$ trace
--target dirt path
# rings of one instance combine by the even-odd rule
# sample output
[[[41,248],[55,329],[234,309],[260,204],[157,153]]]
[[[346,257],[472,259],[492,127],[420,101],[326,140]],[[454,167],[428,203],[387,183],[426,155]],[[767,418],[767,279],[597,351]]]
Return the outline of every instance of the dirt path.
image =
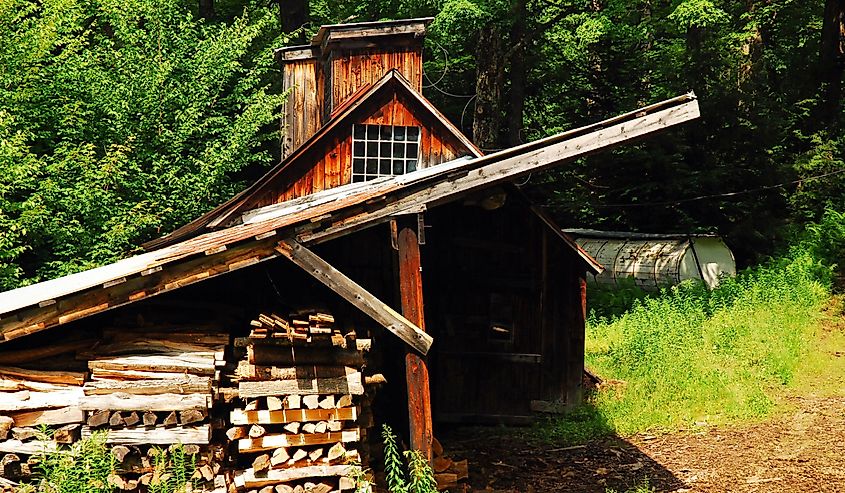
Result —
[[[650,486],[661,492],[719,493],[724,492],[845,492],[845,397],[797,397],[789,400],[796,410],[760,424],[711,428],[705,431],[676,433],[657,437],[640,435],[627,440],[611,439],[573,448],[527,442],[522,436],[524,432],[503,428],[459,429],[445,435],[443,441],[448,453],[457,458],[467,457],[470,462],[470,479],[474,491],[521,492],[559,491],[604,493],[608,487],[625,492],[647,477]]]

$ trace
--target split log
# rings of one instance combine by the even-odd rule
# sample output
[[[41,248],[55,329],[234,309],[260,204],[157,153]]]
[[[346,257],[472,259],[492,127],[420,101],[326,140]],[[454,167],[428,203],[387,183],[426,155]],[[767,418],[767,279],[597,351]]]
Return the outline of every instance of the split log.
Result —
[[[310,434],[315,433],[316,427],[316,423],[310,422],[302,425],[302,432]]]
[[[273,451],[272,456],[270,460],[271,466],[277,466],[283,464],[289,460],[290,456],[286,448],[278,448]]]
[[[346,451],[345,447],[344,447],[343,443],[336,443],[331,447],[327,453],[327,460],[332,461],[341,458],[345,455]]]
[[[318,406],[323,409],[332,409],[336,407],[335,402],[335,395],[328,395],[319,401]]]
[[[468,479],[468,461],[465,459],[460,461],[454,461],[449,468],[448,471],[456,474],[457,480],[461,480]]]
[[[339,397],[336,403],[336,407],[339,408],[343,408],[348,407],[352,405],[352,395],[346,394]]]
[[[4,440],[7,438],[10,431],[16,424],[15,420],[11,417],[7,416],[0,416],[0,440]]]
[[[252,438],[258,438],[265,435],[266,431],[264,427],[254,424],[249,427],[248,436]]]
[[[267,409],[271,411],[282,410],[284,407],[283,403],[283,399],[282,399],[277,396],[271,396],[267,396],[266,401],[267,405]]]
[[[300,422],[291,422],[283,426],[283,429],[287,432],[291,434],[295,434],[299,432],[300,424]]]
[[[257,410],[259,405],[258,399],[254,399],[248,402],[247,402],[244,409],[248,411]]]
[[[303,449],[300,448],[295,450],[293,456],[289,459],[288,464],[289,466],[294,464],[306,458],[308,453]]]
[[[109,426],[112,427],[118,427],[123,425],[124,424],[124,420],[120,412],[116,411],[111,414],[109,421]]]
[[[154,412],[150,411],[146,411],[143,415],[143,425],[146,426],[154,426],[156,423],[158,418],[156,414]]]
[[[331,420],[327,422],[327,427],[328,431],[336,432],[337,431],[341,431],[343,428],[343,423],[340,421]]]
[[[328,425],[326,421],[321,421],[316,424],[314,431],[316,433],[324,433],[328,430]]]
[[[111,453],[115,458],[118,463],[121,464],[124,462],[126,457],[130,454],[131,450],[130,448],[124,445],[117,445],[111,448]]]
[[[245,426],[235,426],[230,428],[226,431],[226,435],[229,441],[234,441],[248,436],[248,428]]]
[[[8,453],[0,461],[0,475],[4,478],[17,478],[23,475],[21,465],[21,461],[19,456],[13,453]]]
[[[435,457],[432,463],[432,467],[435,473],[441,473],[446,472],[453,463],[451,459],[447,457]]]
[[[167,355],[138,355],[101,359],[89,361],[89,369],[93,371],[102,370],[130,370],[154,372],[184,372],[199,375],[213,376],[215,369],[215,355],[213,351],[203,353],[191,353]]]
[[[450,473],[441,473],[433,475],[437,485],[438,492],[452,488],[453,489],[457,487],[457,475]]]
[[[22,441],[26,441],[35,438],[38,434],[38,430],[34,428],[30,427],[15,427],[11,429],[13,439]]]
[[[56,429],[53,434],[53,440],[58,443],[65,444],[70,444],[76,442],[80,436],[81,424],[69,424]]]
[[[100,427],[108,423],[111,413],[107,410],[97,410],[90,414],[87,420],[87,425],[92,428]]]
[[[180,443],[185,444],[209,444],[212,428],[207,424],[195,426],[182,426],[170,428],[156,428],[150,429],[142,427],[115,429],[107,429],[106,443],[129,445],[144,445],[148,444],[159,445]],[[82,426],[82,439],[90,437],[93,430],[87,426]]]
[[[302,402],[305,407],[309,409],[316,409],[319,404],[319,395],[306,395],[302,397]]]
[[[279,484],[274,487],[275,491],[275,493],[292,493],[294,492],[294,488],[288,485],[284,484]]]
[[[15,413],[10,415],[14,421],[16,426],[53,425],[60,425],[76,423],[83,423],[85,420],[84,412],[77,406],[54,409],[41,410],[19,413]],[[3,438],[2,433],[2,421],[3,417],[0,417],[0,439]]]
[[[269,470],[271,464],[270,461],[270,456],[267,454],[261,454],[254,459],[252,464],[252,468],[255,473],[262,473]]]
[[[272,469],[259,477],[252,468],[235,475],[234,480],[234,484],[240,488],[260,488],[269,485],[274,485],[280,482],[288,482],[310,478],[345,476],[351,472],[351,466],[347,465],[342,465],[326,466],[323,465],[319,466],[310,466],[301,468],[285,469]]]
[[[178,421],[177,415],[175,411],[171,411],[164,419],[162,422],[163,426],[167,427],[171,427],[177,425]]]
[[[288,395],[285,399],[285,409],[298,409],[302,407],[301,401],[302,397],[297,394],[293,395]]]
[[[25,442],[18,440],[6,440],[4,441],[0,441],[0,453],[12,453],[26,455],[34,455],[46,452],[51,452],[56,450],[57,446],[55,442],[51,441],[32,440]]]
[[[31,382],[38,382],[63,385],[80,386],[84,385],[85,374],[80,372],[65,372],[53,371],[33,370],[14,367],[0,367],[0,377],[25,380]]]
[[[188,424],[197,423],[202,421],[206,418],[207,414],[204,410],[191,409],[193,410],[179,411],[179,419],[180,423],[184,425]]]
[[[326,483],[320,483],[316,484],[312,484],[305,489],[311,493],[329,493],[333,490],[332,486]],[[308,486],[308,483],[305,484]]]
[[[75,405],[83,395],[82,389],[75,387],[66,387],[67,390],[63,390],[48,392],[34,392],[28,391],[0,393],[0,412],[7,413],[11,412],[61,408]]]
[[[119,393],[104,395],[90,395],[82,397],[79,401],[80,408],[84,410],[109,409],[116,411],[177,411],[194,409],[203,410],[208,409],[210,396],[205,394],[190,394],[184,395],[178,394],[142,395]]]
[[[272,449],[280,447],[292,447],[316,445],[332,444],[336,442],[356,442],[360,440],[360,433],[358,429],[353,429],[340,432],[333,432],[321,434],[301,434],[297,435],[277,434],[266,435],[258,438],[246,439],[242,439],[238,440],[238,450],[242,452],[258,452]]]
[[[211,378],[183,375],[177,378],[169,379],[139,380],[99,380],[87,382],[83,388],[86,395],[102,395],[120,392],[128,394],[148,395],[171,394],[187,394],[210,393],[212,388]]]
[[[353,407],[336,409],[290,409],[278,411],[246,411],[238,409],[231,411],[230,416],[230,420],[232,424],[240,425],[253,424],[281,424],[295,422],[328,421],[330,420],[345,421],[355,421],[358,417],[357,409]]]
[[[128,414],[124,416],[124,424],[131,427],[136,425],[142,420],[134,410]]]

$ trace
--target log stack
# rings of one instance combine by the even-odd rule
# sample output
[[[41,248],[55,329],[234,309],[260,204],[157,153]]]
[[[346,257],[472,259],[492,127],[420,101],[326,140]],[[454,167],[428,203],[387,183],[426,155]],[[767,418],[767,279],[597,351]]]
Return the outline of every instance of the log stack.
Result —
[[[0,367],[0,477],[11,480],[28,478],[34,465],[34,455],[47,451],[55,450],[59,444],[68,444],[78,439],[84,416],[79,404],[83,394],[84,373],[35,370],[15,367]]]
[[[455,460],[445,455],[444,450],[439,441],[435,438],[432,445],[433,458],[432,463],[432,467],[438,491],[448,491],[452,493],[457,493],[469,491],[470,487],[468,481],[468,462],[466,459],[460,460]]]
[[[165,333],[106,332],[111,341],[98,347],[92,353],[78,355],[88,360],[90,379],[82,388],[84,394],[79,400],[79,406],[87,414],[81,430],[83,439],[100,429],[107,433],[106,439],[119,463],[119,473],[112,481],[121,490],[131,491],[149,484],[153,477],[154,457],[161,448],[181,444],[189,454],[196,456],[197,466],[196,477],[206,490],[213,490],[224,453],[223,446],[212,446],[211,439],[215,423],[211,413],[211,404],[220,380],[221,368],[225,363],[224,351],[229,339],[228,334],[201,332],[193,332],[187,329],[173,329]],[[222,478],[217,478],[217,488],[226,489]]]
[[[250,336],[234,341],[244,354],[236,369],[238,404],[229,415],[230,427],[226,433],[238,465],[234,475],[234,485],[239,490],[257,493],[314,491],[324,493],[354,489],[354,482],[348,478],[352,470],[351,462],[360,460],[357,446],[364,432],[359,425],[360,401],[364,388],[362,368],[364,359],[358,348],[353,331],[340,331],[331,315],[323,311],[299,311],[285,318],[275,314],[263,314],[252,322]]]

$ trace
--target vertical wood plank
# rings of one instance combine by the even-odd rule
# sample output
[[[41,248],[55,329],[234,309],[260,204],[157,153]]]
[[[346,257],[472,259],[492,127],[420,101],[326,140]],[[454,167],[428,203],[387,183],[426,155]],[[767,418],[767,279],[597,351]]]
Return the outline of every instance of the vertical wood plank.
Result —
[[[408,392],[408,400],[411,448],[420,451],[431,463],[433,433],[429,377],[426,358],[413,351],[407,351],[406,356],[406,377]],[[403,316],[423,330],[425,330],[421,260],[415,222],[403,217],[398,239],[399,257],[400,297]]]

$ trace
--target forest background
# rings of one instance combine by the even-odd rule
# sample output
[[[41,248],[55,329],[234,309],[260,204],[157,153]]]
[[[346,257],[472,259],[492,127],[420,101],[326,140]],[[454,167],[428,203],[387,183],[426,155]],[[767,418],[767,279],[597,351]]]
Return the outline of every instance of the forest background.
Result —
[[[136,252],[140,243],[169,232],[232,196],[279,160],[279,113],[285,97],[272,49],[305,42],[322,24],[433,16],[426,41],[424,93],[485,150],[501,149],[596,121],[692,90],[700,99],[702,119],[641,143],[578,161],[519,184],[554,212],[562,226],[654,232],[716,232],[724,235],[743,266],[758,263],[785,246],[805,223],[818,220],[826,209],[845,206],[841,94],[843,59],[841,2],[685,0],[376,0],[370,1],[280,0],[282,4],[239,0],[1,0],[0,5],[0,291],[100,265]]]

